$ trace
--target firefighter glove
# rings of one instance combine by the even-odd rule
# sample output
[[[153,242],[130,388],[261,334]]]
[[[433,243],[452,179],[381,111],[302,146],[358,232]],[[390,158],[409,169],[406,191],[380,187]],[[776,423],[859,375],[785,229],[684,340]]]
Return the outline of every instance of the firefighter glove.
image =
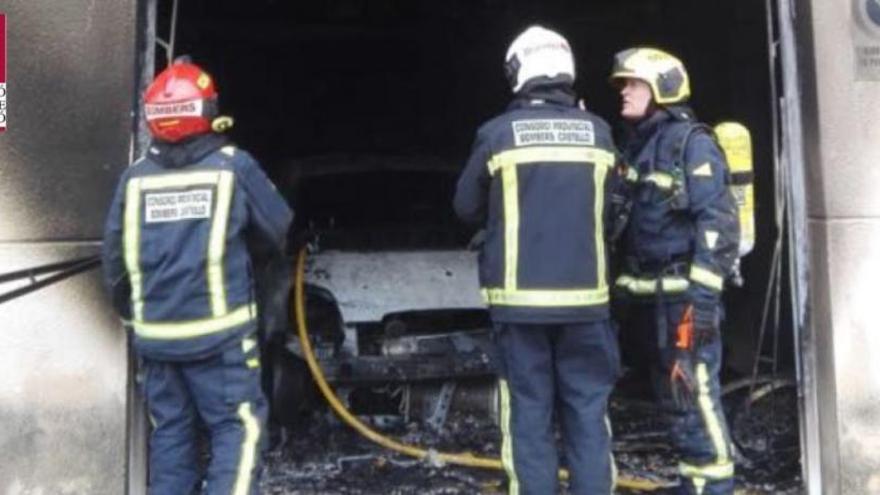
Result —
[[[713,301],[695,301],[688,307],[692,308],[692,315],[694,332],[693,333],[695,347],[699,347],[715,339],[719,331],[720,321],[719,306],[717,302]]]

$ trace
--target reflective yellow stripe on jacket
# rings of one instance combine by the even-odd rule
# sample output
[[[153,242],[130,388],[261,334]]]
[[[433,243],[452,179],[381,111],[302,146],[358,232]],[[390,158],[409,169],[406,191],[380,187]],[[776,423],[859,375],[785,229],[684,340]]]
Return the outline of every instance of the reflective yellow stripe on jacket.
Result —
[[[123,234],[124,256],[127,271],[128,271],[131,288],[132,317],[135,322],[143,319],[143,312],[142,275],[139,258],[140,246],[140,201],[141,179],[130,179],[126,187],[126,200],[124,212],[124,230]]]
[[[614,285],[619,289],[623,289],[634,295],[648,295],[655,294],[658,288],[658,280],[655,278],[638,278],[627,274],[619,276]],[[664,276],[662,279],[662,287],[661,289],[664,294],[677,294],[685,292],[690,287],[690,282],[685,278],[678,276]]]
[[[257,308],[255,304],[249,304],[238,308],[222,316],[196,320],[155,322],[133,321],[132,325],[136,333],[143,338],[171,340],[193,338],[219,332],[242,325],[256,319],[257,313]]]
[[[694,263],[690,268],[688,278],[667,275],[662,277],[662,291],[666,294],[676,294],[684,292],[690,287],[691,282],[696,282],[717,292],[723,290],[724,277]],[[618,277],[615,283],[616,288],[627,290],[631,295],[646,295],[655,294],[658,288],[657,278],[640,278],[627,274],[623,274]]]
[[[503,198],[505,265],[503,287],[484,288],[482,293],[486,302],[493,305],[546,307],[586,306],[605,304],[609,301],[606,279],[603,222],[605,177],[615,161],[613,153],[597,148],[582,146],[537,146],[506,150],[493,156],[487,164],[491,176],[500,171]],[[592,166],[594,171],[595,197],[595,250],[597,258],[597,286],[562,290],[546,289],[532,289],[526,290],[518,288],[519,233],[520,221],[517,167],[548,162]]]
[[[724,277],[707,268],[702,267],[696,264],[691,266],[689,275],[690,279],[716,291],[720,292],[723,288],[724,281]]]
[[[668,190],[672,189],[675,184],[675,181],[672,175],[662,172],[655,171],[648,174],[643,178],[643,182],[652,183],[662,190]]]
[[[124,219],[124,238],[125,260],[132,287],[133,327],[138,334],[146,338],[169,339],[189,338],[222,331],[246,323],[256,317],[256,308],[252,305],[242,306],[231,311],[227,306],[224,271],[224,261],[227,230],[234,186],[234,173],[227,170],[201,171],[132,178],[127,185]],[[144,191],[172,190],[199,185],[216,187],[216,197],[206,249],[205,277],[210,295],[211,316],[204,319],[175,322],[144,322],[143,305],[143,275],[140,264],[140,236],[142,211],[141,196]]]

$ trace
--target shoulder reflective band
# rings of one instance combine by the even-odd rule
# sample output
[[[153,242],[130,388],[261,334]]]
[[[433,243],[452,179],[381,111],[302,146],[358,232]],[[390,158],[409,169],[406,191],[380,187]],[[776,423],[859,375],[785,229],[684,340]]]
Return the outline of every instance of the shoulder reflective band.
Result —
[[[609,291],[607,286],[599,289],[563,290],[508,290],[497,288],[484,289],[481,291],[485,301],[490,304],[512,306],[551,307],[589,306],[605,304],[609,301]]]
[[[488,165],[490,175],[494,175],[498,170],[503,168],[542,162],[593,164],[599,167],[611,168],[615,161],[613,153],[597,148],[582,146],[541,146],[539,147],[531,147],[517,148],[501,152],[495,155],[489,160]]]
[[[222,316],[202,319],[176,322],[154,322],[132,321],[135,332],[140,338],[163,340],[174,340],[192,338],[220,332],[245,324],[255,319],[257,315],[257,309],[255,304],[250,304],[238,308]]]
[[[206,277],[211,298],[212,316],[222,316],[228,312],[225,289],[224,271],[224,261],[227,229],[234,184],[234,173],[227,170],[176,173],[135,178],[130,180],[127,188],[125,218],[125,251],[126,265],[131,278],[134,321],[143,320],[142,274],[140,270],[139,251],[140,229],[140,197],[142,191],[184,188],[189,186],[206,185],[217,188],[217,199],[215,204],[208,242],[206,260]]]
[[[636,295],[646,295],[655,294],[658,284],[656,278],[636,278],[630,275],[622,275],[617,278],[615,284],[617,287],[625,289],[630,293]],[[662,289],[664,293],[673,294],[684,292],[689,288],[690,284],[688,280],[682,277],[674,276],[662,277]]]
[[[695,264],[691,266],[689,277],[690,279],[716,291],[721,291],[723,287],[724,278],[709,270],[698,265]]]

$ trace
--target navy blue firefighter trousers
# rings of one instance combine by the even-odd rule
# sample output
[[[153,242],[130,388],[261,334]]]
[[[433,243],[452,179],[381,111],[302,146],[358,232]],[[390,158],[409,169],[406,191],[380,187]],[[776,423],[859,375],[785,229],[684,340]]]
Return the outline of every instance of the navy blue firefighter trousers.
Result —
[[[498,353],[501,408],[502,460],[508,475],[510,495],[546,495],[558,493],[558,460],[553,426],[554,410],[559,423],[565,459],[570,475],[570,494],[575,495],[610,494],[616,481],[616,471],[611,453],[611,433],[607,413],[607,401],[620,371],[617,337],[610,320],[570,324],[495,324]]]
[[[253,337],[248,337],[217,354],[203,360],[178,362],[143,359],[144,389],[152,425],[149,446],[149,495],[187,495],[197,493],[213,494],[256,495],[263,448],[266,442],[264,432],[268,407],[260,386],[258,347]],[[203,429],[209,437],[210,455],[206,473],[201,473],[199,433]]]
[[[654,392],[668,422],[671,438],[681,457],[679,472],[682,482],[678,490],[680,494],[719,495],[733,494],[734,488],[734,462],[733,449],[720,398],[720,384],[719,375],[722,363],[722,341],[717,338],[699,347],[695,367],[697,387],[694,403],[684,408],[675,407],[668,378],[674,358],[674,333],[686,307],[685,302],[666,302],[659,306],[653,302],[628,304],[622,312],[621,326],[626,350],[632,362],[648,364]],[[662,339],[658,339],[659,318],[665,318],[668,335]],[[664,311],[666,315],[659,315],[657,310]],[[667,342],[661,348],[660,342]]]

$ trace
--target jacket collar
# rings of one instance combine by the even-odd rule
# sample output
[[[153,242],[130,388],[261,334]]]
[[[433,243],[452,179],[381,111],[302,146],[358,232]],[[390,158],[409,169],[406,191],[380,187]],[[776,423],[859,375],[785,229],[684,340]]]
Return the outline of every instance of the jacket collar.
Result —
[[[196,163],[205,157],[228,143],[228,139],[224,136],[214,133],[209,133],[193,137],[177,143],[170,143],[154,140],[148,149],[147,156],[155,161],[164,168],[181,168]]]
[[[576,95],[570,84],[564,83],[552,83],[548,84],[541,84],[527,85],[515,95],[515,97],[508,107],[509,110],[532,107],[538,105],[555,105],[567,107],[573,107],[576,103]]]
[[[694,121],[696,118],[692,109],[685,105],[673,105],[675,106],[660,107],[655,110],[651,115],[634,124],[625,124],[626,145],[625,154],[630,157],[638,154],[648,141],[666,124],[677,121]]]

